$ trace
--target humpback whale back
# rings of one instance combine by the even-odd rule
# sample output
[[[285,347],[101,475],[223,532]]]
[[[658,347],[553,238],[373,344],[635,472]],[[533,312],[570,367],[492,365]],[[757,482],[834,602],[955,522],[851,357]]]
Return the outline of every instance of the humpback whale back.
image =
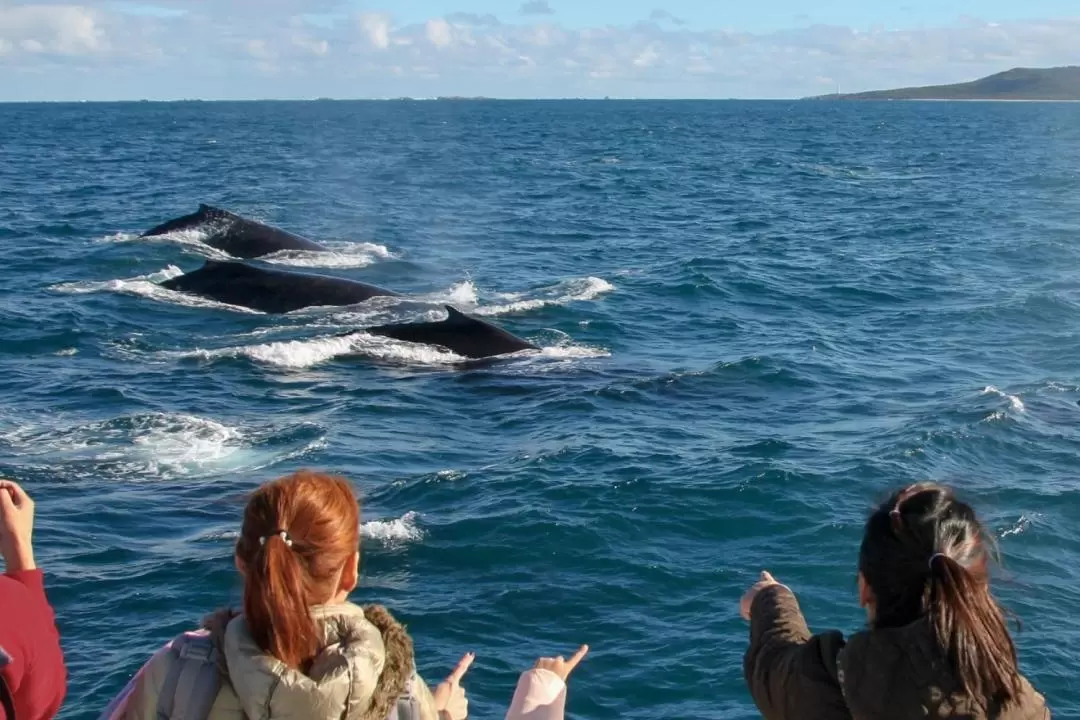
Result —
[[[171,290],[194,294],[229,304],[272,313],[283,313],[311,306],[344,306],[363,302],[375,296],[398,296],[395,292],[372,285],[340,277],[260,267],[239,261],[207,259],[202,267],[189,273],[161,282],[161,286]]]
[[[139,237],[147,237],[167,234],[173,232],[199,228],[208,224],[225,220],[232,222],[240,218],[227,211],[204,204],[200,204],[196,212],[167,221],[142,233]]]
[[[502,355],[538,347],[492,324],[465,314],[450,305],[445,305],[448,315],[444,321],[430,322],[390,324],[364,329],[367,333],[415,343],[442,346],[457,354],[473,359]]]
[[[223,209],[201,203],[196,212],[168,221],[142,233],[141,238],[197,228],[206,230],[211,233],[203,242],[234,257],[245,259],[254,258],[285,250],[330,251],[327,247],[296,234],[243,217]]]

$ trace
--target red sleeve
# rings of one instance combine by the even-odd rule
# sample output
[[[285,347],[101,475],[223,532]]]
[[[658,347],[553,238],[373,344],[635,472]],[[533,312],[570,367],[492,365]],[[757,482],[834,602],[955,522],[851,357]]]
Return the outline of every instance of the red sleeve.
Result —
[[[49,720],[57,714],[65,698],[67,675],[54,613],[46,597],[43,574],[39,568],[31,571],[8,572],[0,577],[0,644],[13,660],[2,672],[12,694],[17,717],[21,720]]]

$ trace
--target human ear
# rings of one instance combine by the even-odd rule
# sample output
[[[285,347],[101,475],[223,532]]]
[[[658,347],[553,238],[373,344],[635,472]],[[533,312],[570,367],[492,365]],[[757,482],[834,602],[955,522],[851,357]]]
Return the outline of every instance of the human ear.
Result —
[[[358,550],[347,559],[342,571],[339,586],[339,590],[347,594],[352,592],[358,584],[359,576],[359,566],[360,554]]]
[[[873,592],[867,583],[862,573],[860,571],[858,575],[859,597],[859,601],[860,607],[866,608],[872,606],[874,602]]]

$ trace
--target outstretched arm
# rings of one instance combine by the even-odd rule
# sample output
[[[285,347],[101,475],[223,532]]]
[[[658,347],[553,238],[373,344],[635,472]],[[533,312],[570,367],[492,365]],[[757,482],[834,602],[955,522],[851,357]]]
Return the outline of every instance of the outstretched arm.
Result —
[[[851,717],[843,697],[836,670],[836,657],[844,642],[842,634],[834,630],[813,636],[808,629],[794,593],[786,586],[774,582],[759,589],[749,602],[750,642],[744,657],[744,676],[753,700],[766,720],[794,720],[807,717],[844,719]]]

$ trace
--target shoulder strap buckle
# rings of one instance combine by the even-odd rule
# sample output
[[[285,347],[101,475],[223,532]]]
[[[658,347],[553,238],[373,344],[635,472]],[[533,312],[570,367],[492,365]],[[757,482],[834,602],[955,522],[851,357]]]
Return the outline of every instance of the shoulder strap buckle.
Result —
[[[185,634],[182,640],[178,641],[179,646],[179,660],[193,660],[201,662],[211,662],[216,663],[218,652],[210,638],[209,635],[191,635]]]
[[[157,711],[157,720],[207,720],[222,682],[217,663],[219,653],[209,633],[182,633],[173,642],[176,658],[169,670],[159,696]]]

